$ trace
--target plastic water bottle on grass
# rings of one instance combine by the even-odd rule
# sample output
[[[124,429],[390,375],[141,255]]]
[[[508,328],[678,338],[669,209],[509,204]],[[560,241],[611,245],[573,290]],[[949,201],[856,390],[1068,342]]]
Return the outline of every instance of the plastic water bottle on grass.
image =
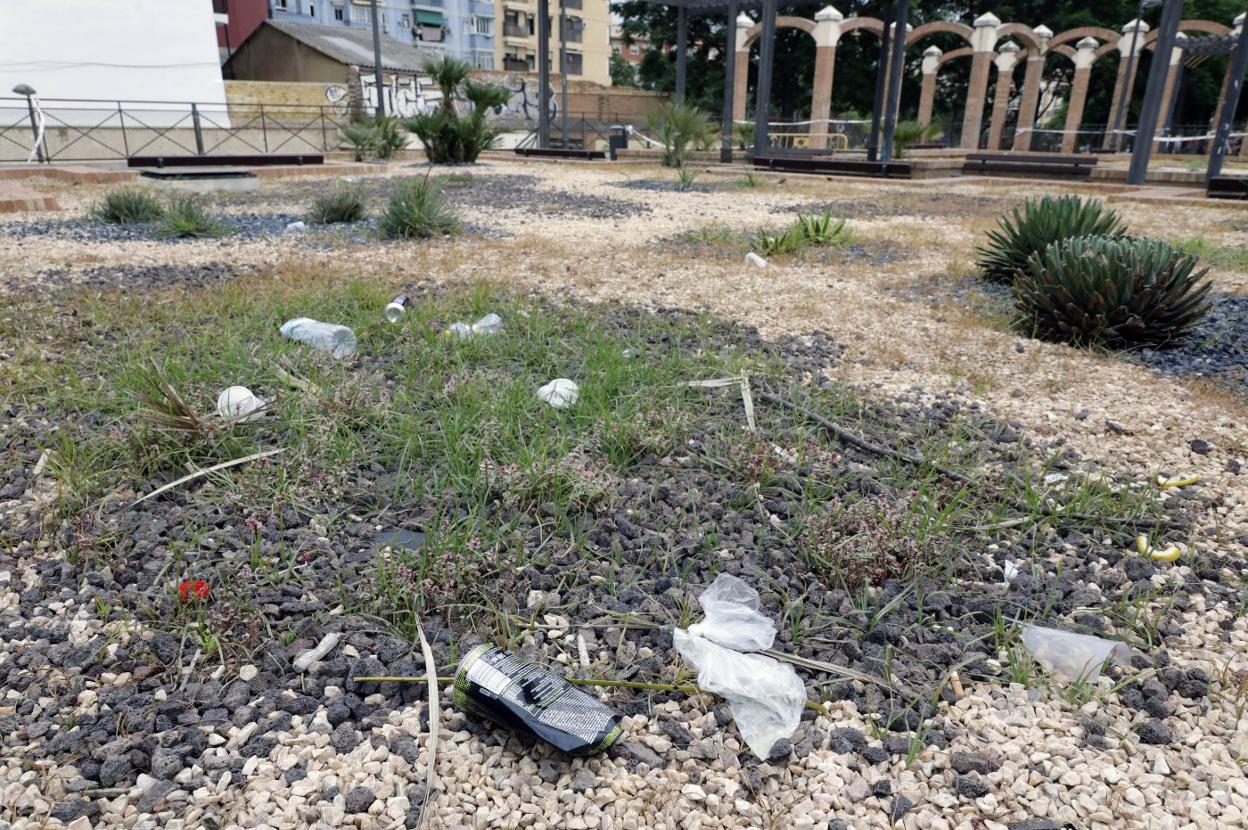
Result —
[[[355,353],[357,340],[353,331],[345,326],[321,322],[307,318],[296,318],[286,322],[281,328],[282,335],[310,346],[318,350],[329,352],[335,357],[340,358],[351,356]]]

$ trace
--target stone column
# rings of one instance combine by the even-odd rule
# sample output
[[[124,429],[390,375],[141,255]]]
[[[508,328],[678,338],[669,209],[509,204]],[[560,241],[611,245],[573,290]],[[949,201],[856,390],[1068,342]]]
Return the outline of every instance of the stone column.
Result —
[[[939,47],[931,46],[924,53],[922,64],[922,82],[918,116],[918,123],[924,126],[931,124],[937,76],[943,51]]]
[[[1053,36],[1052,30],[1042,24],[1032,29],[1038,42],[1036,46],[1028,50],[1024,80],[1017,124],[1012,148],[1017,151],[1029,152],[1032,142],[1049,43]]]
[[[1153,145],[1154,152],[1159,152],[1163,144],[1159,139],[1163,136],[1170,125],[1169,116],[1182,66],[1184,52],[1183,47],[1187,39],[1185,33],[1179,32],[1176,37],[1176,45],[1171,51],[1168,69],[1160,106],[1160,113],[1158,133],[1158,138]]]
[[[1106,144],[1121,145],[1121,135],[1118,141],[1114,142],[1113,130],[1117,119],[1119,103],[1123,98],[1123,91],[1125,87],[1125,99],[1128,110],[1139,67],[1139,55],[1143,53],[1145,37],[1150,28],[1148,24],[1140,20],[1134,20],[1123,26],[1123,35],[1118,42],[1119,60],[1118,72],[1111,100],[1105,139]],[[1126,125],[1125,115],[1123,121],[1123,129]]]
[[[971,150],[978,149],[985,97],[991,66],[996,54],[994,50],[997,38],[997,31],[1001,23],[999,18],[989,12],[974,20],[974,31],[972,37],[973,61],[967,95],[961,141],[961,148]]]
[[[747,113],[747,102],[749,55],[749,47],[746,43],[747,32],[754,25],[755,21],[743,12],[737,19],[736,47],[734,54],[735,63],[733,101],[733,121],[745,121]]]
[[[816,57],[813,86],[811,138],[811,147],[822,149],[827,147],[828,121],[831,114],[831,99],[834,77],[836,49],[841,33],[842,13],[828,5],[815,14],[815,27]]]
[[[1077,43],[1077,50],[1074,58],[1075,72],[1069,99],[1067,115],[1062,142],[1061,151],[1068,154],[1074,152],[1077,145],[1078,129],[1081,123],[1086,102],[1091,68],[1096,58],[1096,51],[1099,47],[1099,42],[1092,37],[1086,37]]]
[[[1005,42],[999,49],[994,63],[997,70],[996,83],[987,146],[988,150],[996,151],[1000,149],[1001,138],[1008,112],[1008,104],[1013,81],[1013,74],[1019,58],[1020,47],[1015,42]]]

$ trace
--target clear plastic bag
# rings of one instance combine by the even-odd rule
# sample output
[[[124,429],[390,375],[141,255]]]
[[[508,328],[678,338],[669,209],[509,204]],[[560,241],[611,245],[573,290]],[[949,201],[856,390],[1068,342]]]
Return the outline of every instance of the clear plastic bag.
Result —
[[[757,757],[767,759],[777,741],[791,737],[798,727],[807,698],[804,684],[791,666],[761,654],[743,653],[771,648],[776,632],[775,624],[759,612],[759,596],[753,588],[730,574],[722,574],[698,597],[707,617],[687,630],[676,628],[673,633],[673,643],[683,659],[698,671],[698,687],[727,699],[740,734]]]
[[[1042,666],[1060,679],[1069,682],[1096,682],[1104,665],[1111,661],[1124,668],[1130,666],[1130,648],[1122,642],[1050,628],[1028,625],[1022,632],[1022,644]]]

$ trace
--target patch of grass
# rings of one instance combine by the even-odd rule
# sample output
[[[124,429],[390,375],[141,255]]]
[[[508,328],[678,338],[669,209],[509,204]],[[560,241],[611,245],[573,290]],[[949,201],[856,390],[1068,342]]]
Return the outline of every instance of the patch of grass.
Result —
[[[1248,249],[1243,246],[1225,246],[1214,243],[1202,236],[1197,236],[1178,240],[1173,240],[1173,244],[1185,253],[1197,256],[1209,266],[1244,272],[1248,272]]]
[[[308,220],[316,224],[352,223],[362,220],[366,214],[366,205],[361,189],[345,183],[339,182],[330,189],[316,196],[308,212]]]
[[[160,238],[212,238],[222,236],[229,232],[229,227],[210,213],[203,199],[193,194],[178,194],[171,197],[156,232]]]
[[[765,185],[766,181],[765,179],[752,171],[750,171],[737,182],[738,186],[743,189],[754,189],[759,188]]]
[[[148,191],[135,187],[128,187],[108,192],[102,199],[90,208],[89,215],[98,221],[114,224],[125,224],[155,221],[162,216],[163,209],[157,197]]]
[[[698,172],[685,164],[677,168],[677,177],[679,189],[683,191],[691,190],[699,174]]]
[[[436,236],[457,234],[462,228],[461,222],[451,207],[446,204],[439,189],[434,181],[428,178],[403,181],[391,195],[387,208],[380,218],[379,228],[383,237],[390,239],[421,239]]]

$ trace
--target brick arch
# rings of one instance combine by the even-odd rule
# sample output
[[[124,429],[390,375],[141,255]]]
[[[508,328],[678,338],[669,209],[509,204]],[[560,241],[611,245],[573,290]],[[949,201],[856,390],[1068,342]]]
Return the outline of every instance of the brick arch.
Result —
[[[1179,32],[1195,31],[1217,36],[1226,35],[1232,31],[1230,27],[1214,21],[1202,20],[1181,20],[1179,26]],[[1144,49],[1155,49],[1157,39],[1160,35],[1160,31],[1154,30],[1145,35],[1144,42]]]
[[[943,66],[947,62],[961,58],[973,56],[974,52],[973,48],[969,47],[963,47],[943,54],[940,58],[938,63],[938,67]]]
[[[811,20],[805,18],[790,16],[778,16],[776,20],[776,28],[794,28],[804,31],[814,37],[815,23]],[[747,30],[744,46],[748,49],[761,35],[762,27],[761,20]]]
[[[1004,38],[1012,36],[1016,37],[1021,40],[1031,49],[1038,49],[1040,45],[1040,38],[1037,37],[1032,27],[1019,23],[1009,23],[1003,25],[998,28],[997,33],[998,41]]]
[[[954,34],[963,38],[966,42],[970,43],[973,33],[973,29],[963,24],[945,21],[933,21],[919,26],[911,31],[906,38],[906,45],[910,46],[927,35],[942,32]]]
[[[1050,42],[1051,47],[1071,42],[1076,42],[1086,37],[1092,37],[1097,40],[1110,42],[1117,44],[1122,34],[1103,27],[1080,27],[1063,33],[1054,37]]]
[[[866,17],[857,17],[857,16],[844,21],[841,26],[841,30],[842,36],[851,32],[858,30],[863,30],[869,32],[878,36],[882,36],[884,29],[884,25],[881,19]]]

